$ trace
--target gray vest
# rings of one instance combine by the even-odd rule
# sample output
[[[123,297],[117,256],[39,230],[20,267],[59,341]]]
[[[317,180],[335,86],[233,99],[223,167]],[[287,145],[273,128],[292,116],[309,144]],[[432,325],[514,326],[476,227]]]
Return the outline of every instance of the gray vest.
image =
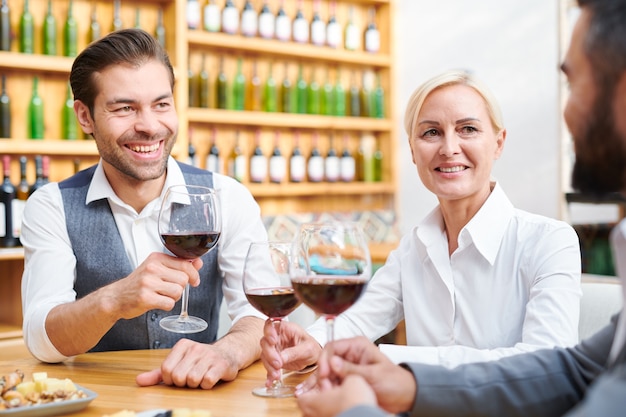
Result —
[[[67,230],[76,260],[76,280],[74,286],[78,299],[98,289],[130,274],[132,270],[120,235],[108,202],[105,198],[85,205],[86,195],[96,167],[95,165],[59,183],[65,211]],[[162,317],[181,313],[180,299],[171,312],[159,310],[151,310],[135,318],[127,320],[121,319],[109,330],[91,351],[101,351],[170,348],[182,337],[205,343],[210,343],[216,340],[219,321],[219,312],[222,299],[222,276],[216,259],[219,246],[202,257],[204,264],[200,271],[201,285],[190,289],[189,304],[190,314],[201,317],[209,323],[208,329],[199,333],[183,335],[163,330],[159,325],[159,321]],[[202,185],[212,187],[213,179],[210,172],[179,163],[187,184]]]

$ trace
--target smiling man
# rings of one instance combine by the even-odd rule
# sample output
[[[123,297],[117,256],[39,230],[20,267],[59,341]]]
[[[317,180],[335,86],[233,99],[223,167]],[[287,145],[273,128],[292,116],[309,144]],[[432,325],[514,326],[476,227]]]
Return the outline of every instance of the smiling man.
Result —
[[[150,385],[162,382],[170,385],[209,388],[220,380],[233,380],[239,370],[257,360],[264,317],[248,304],[242,289],[241,276],[246,249],[250,242],[267,238],[258,206],[246,188],[231,178],[179,163],[170,156],[178,131],[178,120],[173,97],[174,75],[168,56],[151,35],[137,28],[112,33],[87,47],[75,60],[69,77],[75,100],[74,109],[83,131],[94,138],[101,158],[99,163],[60,183],[52,183],[40,189],[29,198],[24,214],[22,241],[25,248],[25,267],[22,284],[25,342],[34,356],[45,362],[60,362],[71,356],[91,351],[161,348],[174,347],[159,369],[137,376],[138,385]],[[162,199],[168,186],[182,183],[208,186],[218,190],[222,212],[222,233],[218,248],[191,262],[167,254],[158,236],[157,221]],[[160,329],[159,320],[173,310],[180,311],[180,298],[187,283],[191,285],[189,309],[209,323],[209,328],[201,333],[182,335]],[[224,295],[233,324],[229,334],[216,341],[220,305]]]

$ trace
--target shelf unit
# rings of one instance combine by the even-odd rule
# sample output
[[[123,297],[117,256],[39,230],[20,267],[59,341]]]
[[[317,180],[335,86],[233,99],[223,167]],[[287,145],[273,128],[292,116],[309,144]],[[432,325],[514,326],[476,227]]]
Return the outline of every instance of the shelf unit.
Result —
[[[319,149],[325,156],[332,136],[338,154],[346,143],[354,156],[362,134],[372,135],[384,156],[381,182],[288,183],[252,183],[246,178],[242,181],[257,199],[264,215],[313,211],[341,211],[395,209],[397,186],[396,153],[395,62],[392,18],[395,12],[394,0],[336,0],[336,18],[344,26],[348,19],[349,8],[353,9],[354,21],[362,32],[367,24],[369,8],[376,8],[376,22],[381,35],[381,47],[378,53],[319,46],[221,33],[211,33],[201,29],[188,29],[186,19],[187,0],[140,0],[132,3],[122,0],[120,13],[124,28],[134,26],[136,10],[141,12],[141,27],[154,34],[158,13],[162,9],[166,32],[166,44],[176,75],[175,96],[180,128],[173,156],[181,160],[187,160],[189,142],[193,141],[199,166],[203,168],[214,129],[221,157],[228,155],[238,134],[243,154],[250,156],[256,135],[260,130],[261,144],[265,155],[271,154],[276,133],[280,133],[280,145],[283,155],[288,159],[297,133],[302,154],[309,155],[313,136],[319,136]],[[254,64],[262,81],[266,79],[271,64],[277,82],[287,75],[294,83],[300,65],[307,78],[315,77],[321,86],[326,78],[340,79],[346,90],[355,75],[360,80],[364,70],[377,74],[385,92],[385,118],[331,116],[190,107],[188,101],[188,69],[198,71],[204,56],[212,87],[222,58],[231,81],[237,61],[242,59],[247,78]],[[76,159],[80,159],[81,169],[98,161],[95,142],[89,138],[71,141],[60,138],[60,113],[73,58],[41,55],[41,38],[36,36],[34,55],[17,53],[17,40],[13,39],[11,52],[0,51],[0,74],[6,74],[11,104],[13,124],[11,139],[0,139],[0,155],[9,154],[12,158],[12,179],[15,184],[19,178],[18,156],[29,156],[29,182],[34,181],[33,156],[43,154],[51,156],[50,179],[57,182],[73,174]],[[23,251],[19,249],[0,249],[0,337],[14,336],[21,326],[21,303],[19,299],[19,286],[23,265]],[[74,13],[79,23],[79,52],[87,45],[89,16],[95,4],[103,35],[108,32],[113,20],[113,2],[106,0],[74,0]],[[26,113],[34,75],[40,78],[39,89],[45,105],[45,140],[28,140],[26,130]],[[47,0],[30,0],[30,9],[35,17],[35,33],[40,35],[43,17],[47,9]],[[52,0],[60,45],[62,28],[69,1]],[[10,0],[12,30],[17,34],[23,2]],[[304,15],[310,20],[316,0],[302,0]],[[330,0],[321,0],[319,12],[322,20],[328,21]],[[284,2],[285,12],[292,17],[296,14],[297,2]],[[277,11],[280,0],[268,0],[273,13]],[[264,0],[251,0],[256,11],[260,10]],[[245,0],[235,0],[235,5],[241,10]],[[225,0],[217,0],[218,6],[223,7]],[[199,0],[202,8],[208,1]],[[378,246],[377,252],[387,252]]]

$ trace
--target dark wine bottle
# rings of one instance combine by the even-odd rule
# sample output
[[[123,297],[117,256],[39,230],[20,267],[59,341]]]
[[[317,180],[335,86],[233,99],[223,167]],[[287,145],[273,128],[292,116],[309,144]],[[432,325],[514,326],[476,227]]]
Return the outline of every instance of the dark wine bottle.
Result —
[[[121,29],[123,25],[123,23],[121,19],[121,0],[114,0],[114,7],[113,18],[112,22],[111,31],[115,31]]]
[[[186,163],[193,166],[197,166],[196,153],[196,149],[192,139],[192,129],[189,129],[188,134],[188,144],[187,159]]]
[[[307,174],[309,182],[321,182],[324,178],[324,159],[321,154],[318,147],[318,133],[313,134],[311,151],[307,163]]]
[[[257,13],[252,4],[250,0],[246,0],[244,7],[241,14],[241,32],[243,36],[252,37],[257,35],[258,27],[258,18]]]
[[[34,19],[32,14],[29,9],[29,0],[24,0],[24,6],[23,11],[20,17],[20,22],[19,27],[20,31],[19,36],[19,51],[22,53],[27,53],[31,54],[34,53]]]
[[[314,0],[313,9],[313,15],[310,27],[310,35],[312,44],[318,46],[323,46],[326,42],[326,24],[320,17],[319,9],[320,5],[320,0]]]
[[[307,99],[307,113],[315,115],[320,114],[320,87],[316,77],[315,70],[313,67],[311,71],[310,81],[308,86]]]
[[[303,75],[303,67],[300,63],[298,71],[298,76],[296,84],[296,89],[295,93],[296,97],[296,113],[302,114],[306,114],[307,110],[308,98],[307,100],[308,87],[307,83]]]
[[[197,81],[198,95],[198,106],[204,108],[210,107],[210,88],[209,75],[206,68],[206,58],[204,53],[202,56],[201,68],[199,72]]]
[[[56,20],[53,14],[52,9],[52,0],[48,0],[47,12],[44,19],[43,26],[43,55],[57,55],[57,29]]]
[[[10,177],[10,158],[8,155],[4,155],[2,159],[3,163],[3,181],[0,187],[0,247],[14,247],[19,245],[19,240],[14,223],[14,217],[13,213],[14,201],[16,198],[16,188],[12,183]]]
[[[273,76],[273,66],[270,60],[269,66],[268,75],[266,79],[264,90],[264,111],[269,112],[276,112],[278,108],[277,100],[278,102],[277,93],[277,89],[276,82]]]
[[[13,211],[14,227],[16,231],[15,235],[19,238],[21,237],[21,228],[23,213],[29,194],[30,186],[27,179],[27,159],[24,155],[19,158],[20,172],[20,180],[16,187],[16,199],[14,200]]]
[[[213,172],[218,173],[223,173],[223,169],[221,160],[220,156],[220,152],[216,142],[217,138],[216,132],[216,128],[213,126],[212,133],[212,137],[210,149],[206,159],[206,169]]]
[[[31,186],[29,190],[29,196],[44,185],[48,183],[48,173],[49,157],[45,156],[37,155],[35,158],[35,180]]]
[[[267,176],[268,168],[267,158],[266,158],[260,145],[260,130],[257,130],[255,136],[255,146],[252,155],[250,159],[250,181],[254,183],[260,183],[264,182]]]
[[[233,83],[233,110],[245,110],[246,100],[246,79],[242,69],[243,63],[242,58],[238,58],[237,65],[237,71]]]
[[[280,149],[280,135],[278,131],[276,131],[274,141],[274,145],[272,154],[269,161],[269,178],[272,183],[281,183],[284,181],[286,174],[286,162],[284,157]]]
[[[288,62],[285,62],[285,67],[283,79],[281,84],[280,103],[280,110],[285,113],[289,113],[293,112],[293,101],[292,99],[293,91],[291,82],[289,78],[289,69]]]
[[[90,26],[88,32],[88,44],[97,40],[101,37],[101,27],[99,22],[97,19],[97,12],[96,3],[94,2],[91,9]]]
[[[8,0],[2,0],[0,7],[0,50],[5,51],[11,51],[11,30],[10,9],[8,4]]]
[[[289,41],[291,38],[291,24],[289,16],[286,13],[284,7],[284,0],[280,1],[279,9],[276,16],[275,23],[275,35],[276,39],[283,41]]]
[[[344,141],[343,148],[340,161],[340,177],[341,181],[346,182],[350,182],[354,180],[355,176],[355,160],[350,151],[348,146],[349,144],[348,137],[349,136],[345,135],[343,141]]]
[[[227,0],[222,11],[222,32],[229,34],[236,34],[239,30],[239,25],[240,19],[239,10],[235,6],[232,0]]]
[[[199,103],[198,95],[198,89],[197,80],[194,72],[191,66],[190,61],[190,54],[188,57],[187,75],[188,81],[188,107],[197,107]]]
[[[74,111],[74,100],[72,91],[71,86],[68,81],[66,95],[64,103],[62,110],[62,139],[74,140],[78,138],[78,127],[76,117]]]
[[[246,89],[247,96],[246,103],[246,109],[250,111],[262,111],[262,100],[263,98],[261,81],[257,71],[257,62],[255,61],[253,62],[252,75],[248,86]]]
[[[223,55],[220,59],[220,64],[219,71],[216,84],[217,88],[217,108],[222,109],[229,109],[228,96],[228,81],[227,76],[224,69],[224,59]]]
[[[204,13],[203,26],[206,31],[211,32],[219,32],[221,29],[221,13],[219,7],[215,2],[215,0],[209,0],[209,2],[205,5],[204,9]]]
[[[264,0],[262,8],[259,14],[258,31],[260,37],[266,39],[270,39],[274,38],[275,32],[275,18],[270,9],[268,4],[268,0]]]
[[[373,181],[378,182],[382,181],[383,177],[383,154],[381,149],[377,148],[373,155],[373,163],[372,161],[373,169]]]
[[[11,138],[11,107],[10,98],[7,93],[6,82],[6,75],[2,74],[2,90],[0,93],[0,138]]]
[[[299,141],[299,132],[294,132],[294,145],[290,159],[289,163],[290,173],[289,171],[290,178],[290,182],[299,183],[303,181],[305,177],[306,173],[306,162],[304,157],[300,150]]]
[[[38,85],[39,81],[38,77],[33,77],[33,88],[28,110],[28,130],[30,139],[44,139],[44,112],[43,101],[38,91]]]
[[[301,43],[309,43],[309,23],[304,16],[302,5],[302,0],[298,0],[296,15],[293,21],[293,38],[294,42]]]
[[[326,157],[324,161],[324,172],[326,181],[331,182],[335,182],[339,180],[340,174],[340,160],[335,149],[334,144],[334,136],[331,134],[329,142],[329,148]]]
[[[380,33],[376,24],[376,9],[372,6],[369,10],[369,22],[367,27],[364,33],[364,47],[365,51],[372,53],[377,53],[380,49]]]
[[[166,29],[164,24],[163,9],[159,8],[157,19],[157,22],[154,35],[161,47],[165,49],[166,47]]]

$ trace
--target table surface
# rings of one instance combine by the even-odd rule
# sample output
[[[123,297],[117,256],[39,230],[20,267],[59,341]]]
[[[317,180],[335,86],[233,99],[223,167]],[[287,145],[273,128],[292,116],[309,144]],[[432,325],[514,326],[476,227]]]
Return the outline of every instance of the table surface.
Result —
[[[135,384],[136,374],[159,367],[169,350],[139,350],[129,351],[91,353],[80,355],[60,364],[44,364],[25,354],[15,359],[0,354],[0,375],[5,375],[17,369],[24,371],[27,380],[31,379],[33,372],[47,372],[49,377],[62,378],[69,378],[75,383],[95,392],[98,396],[87,408],[73,415],[80,416],[102,416],[124,410],[141,411],[155,409],[187,408],[209,410],[213,417],[253,416],[257,417],[268,416],[277,417],[301,415],[294,398],[273,399],[254,396],[251,392],[253,388],[264,384],[266,373],[261,362],[257,362],[240,372],[234,381],[220,383],[211,390],[180,388],[161,385],[150,387],[140,387]],[[286,382],[296,384],[302,381],[307,376],[297,374],[287,377]]]

